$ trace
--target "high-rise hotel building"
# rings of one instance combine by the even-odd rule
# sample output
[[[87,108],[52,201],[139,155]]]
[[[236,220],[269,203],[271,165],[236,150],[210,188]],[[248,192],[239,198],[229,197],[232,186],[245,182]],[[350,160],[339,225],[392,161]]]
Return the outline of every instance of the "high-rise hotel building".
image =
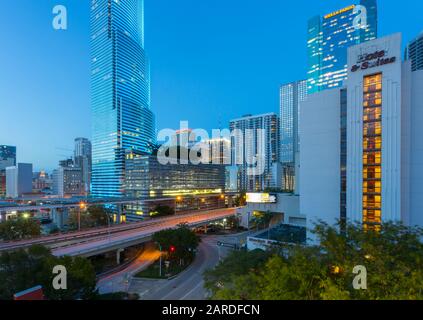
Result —
[[[335,11],[324,16],[315,16],[308,21],[308,40],[307,44],[308,66],[308,93],[312,94],[318,92],[328,89],[338,88],[342,86],[343,82],[347,77],[347,51],[350,46],[362,43],[377,38],[377,0],[361,0],[359,5],[352,5]],[[366,19],[361,19],[365,13]]]
[[[150,143],[155,141],[154,117],[150,109],[150,83],[149,66],[144,47],[144,7],[143,0],[127,0],[123,1],[107,0],[91,0],[91,47],[92,113],[92,195],[99,197],[122,197],[124,190],[125,166],[125,152],[130,151],[136,153],[148,152]]]
[[[411,61],[401,62],[401,33],[388,36],[349,48],[348,57],[348,78],[344,87],[309,95],[307,101],[301,105],[301,120],[300,127],[301,137],[300,154],[301,176],[301,213],[307,216],[307,222],[310,226],[319,219],[333,224],[338,220],[361,222],[367,228],[379,228],[380,224],[389,221],[400,222],[412,226],[423,226],[423,126],[423,70],[412,71]]]

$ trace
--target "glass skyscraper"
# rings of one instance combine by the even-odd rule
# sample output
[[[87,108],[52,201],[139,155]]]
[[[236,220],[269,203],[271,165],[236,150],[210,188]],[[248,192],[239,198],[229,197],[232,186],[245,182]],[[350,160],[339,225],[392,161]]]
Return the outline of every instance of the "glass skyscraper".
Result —
[[[144,5],[143,0],[127,0],[123,1],[109,0],[91,0],[91,49],[92,111],[92,195],[96,197],[120,197],[124,195],[125,168],[125,152],[142,153],[149,152],[149,147],[155,140],[154,116],[150,109],[150,81],[148,60],[144,48]]]
[[[298,131],[299,111],[300,103],[306,99],[307,93],[307,81],[305,80],[285,84],[280,87],[280,110],[281,132],[281,154],[280,161],[283,163],[292,163],[295,159],[295,153],[299,151],[299,140]]]
[[[363,25],[362,21],[358,20],[361,25],[354,25],[354,22],[362,12],[356,5],[352,5],[325,15],[324,17],[316,16],[310,19],[308,23],[308,40],[307,44],[308,56],[308,93],[312,94],[323,90],[342,87],[343,82],[347,77],[347,50],[350,46],[362,43],[377,38],[377,0],[361,0],[360,5],[366,7],[367,19],[367,24]]]
[[[15,166],[16,164],[16,147],[12,146],[0,145],[0,170],[4,170],[8,167]]]
[[[300,103],[306,99],[307,95],[307,80],[302,80],[282,85],[280,88],[280,131],[281,135],[280,160],[282,164],[283,176],[283,188],[287,191],[294,191],[295,185],[295,159],[296,155],[299,151],[299,134],[298,130],[299,126],[299,121]]]

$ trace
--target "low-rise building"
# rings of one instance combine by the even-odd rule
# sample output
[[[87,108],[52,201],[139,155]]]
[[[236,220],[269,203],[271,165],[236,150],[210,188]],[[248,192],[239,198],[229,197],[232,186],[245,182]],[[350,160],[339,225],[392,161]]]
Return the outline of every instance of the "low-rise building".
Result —
[[[9,167],[6,168],[6,197],[12,198],[16,198],[20,197],[24,194],[32,192],[32,164],[20,163],[15,166]]]

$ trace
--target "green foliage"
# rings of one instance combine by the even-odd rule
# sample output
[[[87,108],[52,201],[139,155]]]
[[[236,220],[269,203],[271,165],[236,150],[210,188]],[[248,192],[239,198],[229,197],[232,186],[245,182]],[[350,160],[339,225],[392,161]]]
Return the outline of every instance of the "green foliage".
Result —
[[[176,229],[171,229],[165,230],[158,232],[153,235],[153,240],[161,245],[163,251],[167,251],[171,259],[191,259],[194,255],[194,250],[198,247],[200,240],[198,236],[187,226],[182,224]],[[171,252],[170,248],[171,246],[175,247],[175,251]]]
[[[268,212],[255,212],[253,217],[251,220],[252,224],[256,226],[257,228],[261,227],[265,228],[269,226],[270,222],[272,219],[274,215],[272,213]]]
[[[33,219],[17,218],[19,219],[14,219],[10,220],[0,223],[0,239],[5,240],[3,241],[19,240],[36,236],[39,236],[41,233],[41,227],[39,222]]]
[[[175,214],[175,210],[171,207],[164,205],[157,205],[153,211],[151,215],[155,217],[160,217],[173,215]]]
[[[223,297],[236,292],[237,284],[243,284],[243,280],[238,280],[238,278],[247,274],[251,277],[251,281],[254,282],[254,275],[258,273],[262,267],[271,255],[271,253],[258,250],[248,251],[231,252],[227,258],[219,263],[213,270],[209,270],[205,272],[205,287],[215,295],[217,299],[223,299]],[[239,298],[244,295],[242,290],[233,297],[234,299]]]
[[[52,255],[49,249],[42,246],[33,246],[28,249],[2,253],[0,257],[0,300],[9,300],[13,298],[13,294],[36,286],[41,285],[47,299],[58,300],[83,299],[90,299],[95,297],[96,275],[90,261],[84,258],[77,258],[67,257],[59,258]],[[56,275],[52,273],[53,267],[59,265],[66,266],[68,290],[54,290],[52,286],[53,279]]]
[[[347,225],[345,232],[340,232],[338,227],[332,227],[325,224],[318,224],[314,231],[321,244],[317,246],[284,246],[273,252],[266,252],[259,260],[257,252],[246,253],[242,252],[234,253],[214,269],[205,274],[206,287],[211,291],[213,299],[311,300],[345,300],[349,299],[362,300],[423,299],[423,245],[420,240],[423,236],[423,230],[415,228],[409,228],[396,224],[384,224],[380,232],[363,230],[361,225]],[[353,272],[354,267],[360,265],[367,268],[367,290],[357,290],[353,288],[353,281],[356,276]]]
[[[81,224],[81,229],[86,229],[104,226],[108,226],[109,223],[111,223],[112,216],[112,212],[106,208],[102,206],[91,206],[85,211],[81,211],[81,218],[80,216]],[[78,229],[78,217],[79,213],[74,211],[69,217],[69,221],[68,223],[71,229],[75,230]]]
[[[246,193],[247,192],[243,191],[235,198],[234,203],[236,207],[241,207],[246,205]]]
[[[231,216],[227,218],[227,224],[230,228],[234,229],[238,229],[239,227],[239,218],[235,216]]]

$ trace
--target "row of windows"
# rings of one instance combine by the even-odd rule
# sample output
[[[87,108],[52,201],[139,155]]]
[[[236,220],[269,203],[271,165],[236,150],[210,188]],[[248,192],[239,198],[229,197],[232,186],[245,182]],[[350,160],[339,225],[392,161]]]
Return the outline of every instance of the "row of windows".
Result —
[[[363,191],[363,222],[366,228],[374,228],[380,224],[382,220],[381,210],[382,206],[382,151],[382,93],[382,74],[376,74],[364,78],[363,94]]]

